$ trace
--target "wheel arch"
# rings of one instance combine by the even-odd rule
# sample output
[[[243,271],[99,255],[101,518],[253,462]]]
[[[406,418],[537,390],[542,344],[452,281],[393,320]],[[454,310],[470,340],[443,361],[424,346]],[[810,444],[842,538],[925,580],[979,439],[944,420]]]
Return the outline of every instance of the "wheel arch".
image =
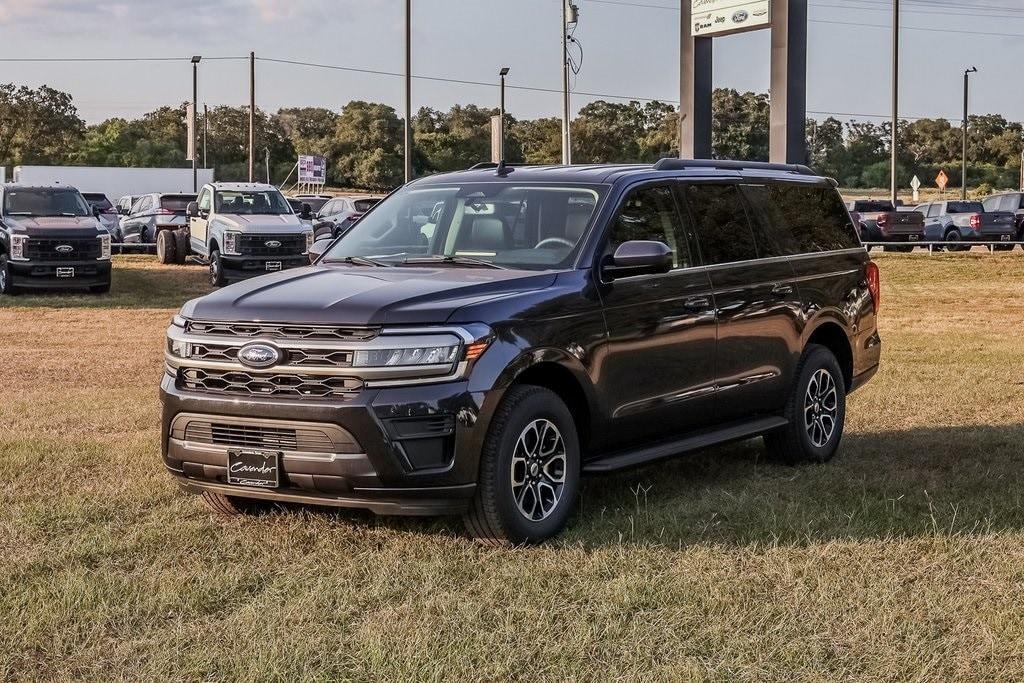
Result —
[[[848,392],[852,386],[854,361],[853,356],[853,348],[846,327],[837,320],[830,317],[821,319],[809,330],[804,343],[804,348],[811,344],[815,344],[823,346],[831,351],[838,361],[843,374],[844,383]]]

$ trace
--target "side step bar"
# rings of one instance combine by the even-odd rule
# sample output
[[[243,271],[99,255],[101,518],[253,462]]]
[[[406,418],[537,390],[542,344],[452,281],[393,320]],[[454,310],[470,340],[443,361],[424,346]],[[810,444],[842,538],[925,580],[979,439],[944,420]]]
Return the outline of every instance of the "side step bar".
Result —
[[[765,417],[754,420],[736,423],[713,430],[692,435],[679,439],[633,450],[615,453],[583,465],[583,474],[604,474],[634,467],[651,462],[720,444],[749,438],[787,425],[788,421],[781,417]]]

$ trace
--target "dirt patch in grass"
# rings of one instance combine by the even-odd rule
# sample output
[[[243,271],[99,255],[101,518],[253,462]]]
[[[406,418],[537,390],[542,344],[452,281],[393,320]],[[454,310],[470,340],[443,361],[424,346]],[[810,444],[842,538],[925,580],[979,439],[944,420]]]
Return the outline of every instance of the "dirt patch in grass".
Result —
[[[1024,258],[1018,255],[882,256],[884,365],[875,380],[850,399],[848,432],[840,459],[825,467],[788,468],[764,463],[759,442],[742,443],[620,475],[588,480],[569,532],[547,547],[529,550],[484,550],[464,537],[458,520],[385,519],[366,514],[290,508],[270,515],[226,521],[212,516],[198,500],[177,491],[159,464],[157,391],[165,326],[178,304],[204,291],[204,272],[197,268],[161,268],[142,258],[119,258],[111,297],[32,296],[0,301],[0,491],[0,679],[262,680],[277,679],[386,680],[495,679],[646,680],[1015,680],[1024,676],[1024,505],[1022,499],[1024,380],[1018,341],[1024,309]]]

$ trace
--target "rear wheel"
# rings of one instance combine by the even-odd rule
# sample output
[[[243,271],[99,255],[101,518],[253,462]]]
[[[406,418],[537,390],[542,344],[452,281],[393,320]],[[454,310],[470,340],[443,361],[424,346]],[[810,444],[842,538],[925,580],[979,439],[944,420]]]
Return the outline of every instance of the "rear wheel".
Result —
[[[1011,251],[1014,249],[1014,245],[1010,244],[1002,244],[998,245],[995,245],[994,248],[995,251]]]
[[[959,244],[948,244],[945,249],[950,252],[957,252],[966,250],[966,246],[958,243],[962,242],[962,237],[959,231],[954,230],[946,233],[944,237],[945,242],[957,243]]]
[[[162,230],[157,233],[156,242],[156,246],[157,256],[159,263],[166,265],[177,263],[176,239],[170,230]]]
[[[15,295],[19,292],[13,283],[13,275],[9,264],[7,255],[0,255],[0,295]]]
[[[784,410],[784,417],[790,422],[787,426],[765,435],[764,440],[771,457],[776,460],[788,463],[810,462],[823,463],[833,459],[841,441],[845,424],[846,390],[842,371],[834,354],[823,346],[812,344],[807,347],[798,366],[797,380]]]
[[[562,400],[553,391],[533,385],[518,385],[509,389],[493,419],[481,454],[480,471],[476,494],[464,519],[468,532],[483,543],[496,546],[539,543],[557,534],[565,527],[578,492],[581,460],[577,431],[571,414]]]
[[[211,286],[220,287],[225,285],[227,281],[224,273],[223,264],[219,250],[213,249],[210,253],[209,259],[210,279]]]
[[[189,235],[187,231],[179,228],[173,232],[175,241],[176,263],[180,264],[184,264],[190,254],[189,239]]]
[[[229,496],[204,490],[201,495],[206,504],[216,513],[223,516],[234,516],[246,514],[257,514],[267,512],[273,509],[274,504],[270,502],[256,499],[250,499],[234,496]]]

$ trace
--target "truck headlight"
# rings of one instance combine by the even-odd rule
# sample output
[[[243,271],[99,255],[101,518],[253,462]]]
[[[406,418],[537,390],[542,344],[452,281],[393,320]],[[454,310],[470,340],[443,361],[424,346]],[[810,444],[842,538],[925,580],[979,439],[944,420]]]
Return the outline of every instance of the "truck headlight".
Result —
[[[457,344],[446,346],[415,347],[373,350],[360,350],[355,352],[353,360],[353,367],[384,367],[430,365],[451,365],[457,358],[461,345]]]
[[[239,233],[231,231],[223,232],[223,252],[229,254],[238,255],[237,246],[237,238]]]
[[[187,323],[187,319],[179,314],[175,314],[172,318],[171,325],[178,328],[185,329]]]
[[[306,242],[306,254],[310,251],[313,246],[314,242],[314,232],[312,231],[305,232]]]
[[[18,235],[16,234],[11,236],[11,252],[10,257],[13,261],[28,260],[24,255],[25,249],[25,245],[28,241],[29,237],[25,235]]]
[[[168,350],[170,354],[179,358],[189,358],[191,354],[191,346],[188,342],[172,339],[168,339]]]
[[[101,249],[100,260],[107,260],[111,258],[111,237],[109,233],[100,236],[99,238],[101,242]]]

